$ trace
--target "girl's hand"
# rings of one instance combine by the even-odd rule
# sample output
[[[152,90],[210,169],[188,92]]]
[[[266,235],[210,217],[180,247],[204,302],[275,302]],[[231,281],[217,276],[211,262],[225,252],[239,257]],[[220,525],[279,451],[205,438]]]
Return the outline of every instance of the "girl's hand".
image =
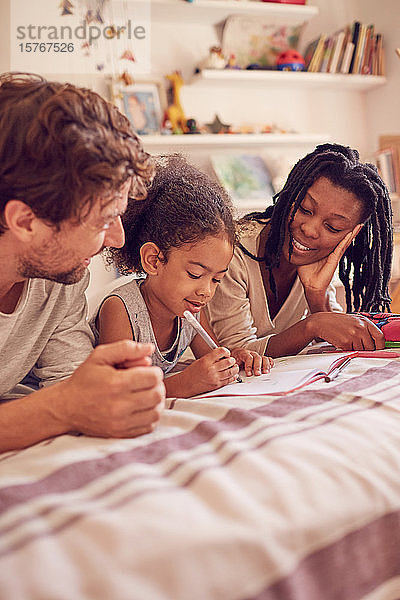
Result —
[[[359,233],[363,226],[362,224],[358,224],[351,232],[350,231],[336,247],[327,257],[316,262],[298,267],[297,272],[300,280],[305,290],[306,294],[309,292],[321,294],[325,294],[327,288],[330,283],[341,258],[352,241]]]
[[[385,340],[384,335],[380,329],[373,324],[371,320],[363,316],[348,314],[328,312],[313,313],[306,319],[309,323],[314,338],[320,338],[328,342],[337,348],[345,351],[352,350],[368,350],[383,349],[385,345]]]
[[[270,369],[273,365],[273,360],[269,357],[260,355],[256,352],[243,348],[236,348],[231,350],[231,356],[234,357],[238,365],[242,366],[247,376],[251,376],[254,372],[254,375],[259,375],[269,373]]]
[[[234,359],[227,348],[219,347],[209,352],[189,365],[181,374],[187,396],[191,396],[210,391],[215,390],[221,387],[235,382],[238,376],[239,368]]]

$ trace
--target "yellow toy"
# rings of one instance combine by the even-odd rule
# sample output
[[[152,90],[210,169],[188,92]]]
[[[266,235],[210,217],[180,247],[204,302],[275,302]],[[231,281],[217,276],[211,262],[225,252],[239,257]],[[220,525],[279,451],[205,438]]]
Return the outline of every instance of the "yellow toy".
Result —
[[[166,116],[170,123],[171,127],[173,133],[186,133],[188,130],[186,119],[179,97],[181,87],[184,83],[183,79],[179,71],[175,71],[165,77],[171,82],[172,90],[172,104],[169,105],[166,111]]]

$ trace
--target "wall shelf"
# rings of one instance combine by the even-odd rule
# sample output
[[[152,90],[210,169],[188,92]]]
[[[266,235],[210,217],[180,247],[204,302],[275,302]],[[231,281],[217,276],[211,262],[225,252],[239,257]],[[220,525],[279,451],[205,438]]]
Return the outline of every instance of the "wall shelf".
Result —
[[[192,83],[196,83],[203,82],[207,83],[236,84],[257,84],[262,85],[266,83],[272,83],[276,86],[280,85],[284,86],[288,85],[306,87],[320,87],[327,89],[366,91],[382,85],[386,83],[386,78],[381,76],[344,74],[315,73],[311,72],[300,72],[269,70],[208,69],[201,72],[193,77]]]
[[[219,23],[231,15],[262,16],[279,25],[295,25],[303,23],[318,14],[318,8],[314,6],[262,2],[258,0],[194,0],[190,3],[186,0],[151,0],[151,21],[166,22],[190,22],[194,24],[207,24],[211,25]],[[138,2],[149,2],[149,0],[134,0]]]
[[[270,134],[198,134],[176,135],[143,135],[141,139],[145,149],[149,151],[159,150],[163,151],[184,149],[197,150],[212,150],[218,148],[228,148],[232,150],[256,147],[271,147],[305,145],[314,145],[329,141],[329,136],[322,134],[306,134],[292,133]]]

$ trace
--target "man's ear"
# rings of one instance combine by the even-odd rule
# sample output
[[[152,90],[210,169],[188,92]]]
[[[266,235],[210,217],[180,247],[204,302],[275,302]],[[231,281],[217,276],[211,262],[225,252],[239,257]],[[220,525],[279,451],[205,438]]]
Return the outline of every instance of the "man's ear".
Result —
[[[151,242],[147,242],[141,246],[140,251],[141,261],[143,269],[148,275],[157,275],[158,269],[163,259],[163,255],[159,248],[155,243]]]
[[[37,219],[31,208],[26,204],[19,200],[13,199],[8,201],[4,209],[3,217],[3,221],[6,226],[20,241],[27,242],[31,239],[34,234],[34,223]]]

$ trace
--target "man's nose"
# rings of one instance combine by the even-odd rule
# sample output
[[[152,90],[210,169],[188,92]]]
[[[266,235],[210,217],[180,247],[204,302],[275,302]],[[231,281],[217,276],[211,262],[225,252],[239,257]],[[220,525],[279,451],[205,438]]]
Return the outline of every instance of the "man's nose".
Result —
[[[125,242],[125,234],[120,215],[116,220],[110,227],[107,231],[105,237],[104,242],[104,246],[109,247],[114,247],[119,248],[123,246]]]

